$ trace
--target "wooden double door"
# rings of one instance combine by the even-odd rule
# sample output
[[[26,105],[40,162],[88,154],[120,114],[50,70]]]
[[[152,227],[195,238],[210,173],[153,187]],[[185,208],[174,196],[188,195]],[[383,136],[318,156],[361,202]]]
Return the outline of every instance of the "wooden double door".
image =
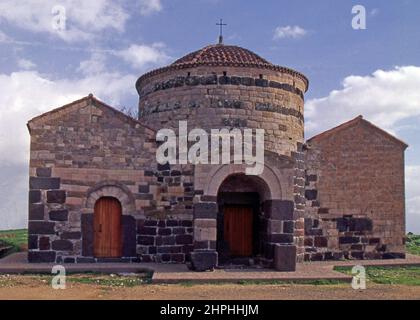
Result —
[[[226,206],[224,209],[224,239],[227,243],[229,247],[231,256],[234,257],[250,257],[253,253],[253,211],[252,207],[242,206]]]
[[[122,210],[120,202],[117,199],[109,197],[103,197],[96,202],[94,210],[94,257],[113,258],[117,258],[122,256],[122,229],[121,225],[122,215]]]

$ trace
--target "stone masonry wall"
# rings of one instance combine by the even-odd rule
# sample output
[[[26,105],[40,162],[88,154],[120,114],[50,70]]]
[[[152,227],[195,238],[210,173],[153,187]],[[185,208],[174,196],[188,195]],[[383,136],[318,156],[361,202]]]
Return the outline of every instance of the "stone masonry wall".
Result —
[[[102,196],[111,196],[118,199],[122,206],[123,260],[175,262],[185,261],[192,244],[192,203],[194,191],[192,166],[159,166],[155,159],[156,146],[154,132],[132,119],[107,106],[90,96],[30,121],[28,125],[31,136],[29,211],[29,261],[34,262],[85,262],[96,261],[93,257],[93,209],[95,201]]]
[[[397,258],[405,256],[405,206],[404,183],[404,151],[406,146],[385,134],[364,120],[360,118],[346,128],[309,141],[306,153],[306,185],[305,238],[305,260],[356,259],[364,259]]]
[[[178,128],[178,121],[187,120],[190,129],[199,128],[206,130],[221,128],[240,128],[265,129],[265,148],[270,151],[289,156],[296,151],[296,142],[303,142],[303,114],[304,102],[303,93],[306,88],[304,83],[289,74],[254,68],[218,67],[202,67],[172,71],[153,76],[139,86],[140,101],[139,106],[140,119],[149,126],[155,129],[166,128]]]

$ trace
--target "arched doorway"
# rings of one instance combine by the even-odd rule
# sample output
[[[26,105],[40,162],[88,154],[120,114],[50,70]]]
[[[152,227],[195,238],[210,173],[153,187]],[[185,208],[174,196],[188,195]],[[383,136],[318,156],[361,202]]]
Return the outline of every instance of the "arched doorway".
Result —
[[[122,210],[121,203],[116,198],[110,197],[102,197],[96,201],[94,208],[94,256],[100,258],[118,258],[122,256],[122,230],[121,226],[122,214]]]
[[[219,188],[217,199],[218,205],[217,228],[217,250],[219,254],[219,264],[224,265],[235,264],[248,265],[254,263],[263,253],[263,238],[265,229],[263,225],[265,221],[262,214],[261,205],[269,193],[267,184],[260,178],[243,174],[233,174],[226,178]]]

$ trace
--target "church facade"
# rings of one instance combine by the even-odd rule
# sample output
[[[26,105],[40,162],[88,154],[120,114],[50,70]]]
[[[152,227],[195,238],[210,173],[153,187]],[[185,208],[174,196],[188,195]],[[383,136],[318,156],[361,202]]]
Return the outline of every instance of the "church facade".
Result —
[[[249,50],[235,46],[216,44],[191,53],[168,66],[146,73],[137,80],[136,87],[139,97],[139,115],[137,119],[128,116],[90,95],[30,120],[28,126],[31,138],[29,196],[29,262],[77,263],[117,261],[132,262],[187,263],[198,272],[236,263],[250,265],[257,264],[286,271],[294,270],[296,263],[336,259],[377,259],[400,258],[405,256],[405,222],[404,155],[406,144],[360,117],[305,141],[304,132],[304,96],[310,84],[304,75],[291,69],[274,65]],[[264,129],[264,170],[259,176],[246,175],[246,164],[159,164],[155,157],[159,146],[155,134],[162,128],[177,130],[180,121],[188,121],[188,128],[215,129]]]

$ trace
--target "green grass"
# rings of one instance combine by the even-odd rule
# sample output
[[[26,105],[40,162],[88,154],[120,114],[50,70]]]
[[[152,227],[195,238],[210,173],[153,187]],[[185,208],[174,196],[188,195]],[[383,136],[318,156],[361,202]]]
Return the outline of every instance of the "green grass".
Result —
[[[408,253],[416,255],[420,255],[420,235],[416,235],[409,233],[407,237],[406,245],[407,251]]]
[[[218,282],[210,283],[208,285],[221,286],[231,284],[236,284],[244,286],[252,286],[257,285],[255,286],[274,285],[310,285],[335,285],[344,284],[348,281],[336,280],[301,280],[297,281],[289,280],[240,280],[238,281],[227,282],[223,282],[217,283]],[[202,282],[196,283],[192,281],[184,281],[177,284],[185,287],[189,287],[206,284]]]
[[[371,282],[379,284],[396,285],[401,285],[420,286],[420,266],[392,267],[385,267],[373,266],[371,267],[366,267],[367,282]],[[351,275],[352,267],[334,267],[335,270],[343,273]]]
[[[13,248],[10,252],[17,252],[26,250],[27,246],[28,238],[28,233],[26,229],[21,229],[23,230],[16,230],[0,231],[0,246],[3,247],[11,246]]]
[[[67,274],[66,279],[67,284],[73,283],[82,284],[97,285],[103,287],[134,287],[151,283],[152,273],[148,272],[124,275],[114,274],[107,274],[91,272],[85,273],[73,273]],[[10,286],[14,286],[25,283],[25,278],[29,278],[38,282],[41,284],[50,286],[54,275],[46,274],[36,274],[27,273],[20,275],[22,277],[4,276],[0,276],[0,287],[8,285]]]

